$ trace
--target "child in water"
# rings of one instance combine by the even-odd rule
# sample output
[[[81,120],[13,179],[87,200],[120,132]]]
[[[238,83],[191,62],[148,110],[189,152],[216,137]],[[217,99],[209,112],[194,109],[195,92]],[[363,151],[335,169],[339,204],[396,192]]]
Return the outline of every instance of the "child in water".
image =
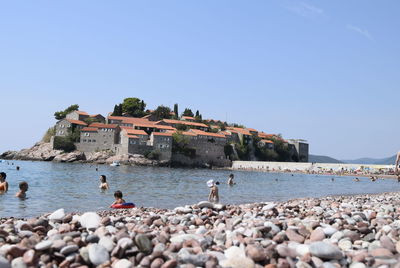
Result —
[[[20,191],[18,193],[17,191],[16,197],[23,199],[26,198],[26,192],[27,192],[29,187],[27,182],[24,181],[19,183],[19,187]]]
[[[122,198],[123,196],[122,192],[118,190],[117,192],[116,190],[114,194],[115,200],[112,205],[118,204],[122,204],[127,202]]]
[[[7,183],[6,178],[7,176],[5,172],[0,172],[0,192],[7,192],[8,190],[8,181]]]
[[[99,188],[103,190],[108,190],[109,188],[109,186],[106,180],[106,176],[105,175],[101,175],[100,178],[101,184],[100,182]]]
[[[219,182],[214,182],[213,180],[209,180],[207,183],[208,187],[210,188],[210,192],[208,198],[209,202],[218,203],[219,201],[219,196],[218,189],[217,185],[219,185]]]

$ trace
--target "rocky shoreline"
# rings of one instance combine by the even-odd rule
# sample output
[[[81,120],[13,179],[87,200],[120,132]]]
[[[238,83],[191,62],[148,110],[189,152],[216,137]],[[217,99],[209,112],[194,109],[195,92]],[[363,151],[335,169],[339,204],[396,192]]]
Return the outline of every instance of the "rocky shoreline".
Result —
[[[116,268],[137,267],[165,268],[178,267],[230,267],[234,268],[261,267],[296,267],[300,268],[317,267],[350,267],[354,268],[373,267],[400,267],[400,208],[396,208],[400,203],[400,193],[386,193],[374,195],[339,196],[330,197],[297,199],[279,203],[259,203],[239,205],[215,205],[205,202],[190,206],[180,207],[170,210],[150,208],[89,212],[80,215],[66,214],[62,208],[50,214],[31,219],[23,220],[8,218],[0,220],[0,267],[112,267]]]
[[[38,142],[33,147],[19,151],[7,151],[0,155],[0,159],[9,160],[18,160],[41,161],[48,161],[72,163],[74,162],[98,164],[110,164],[116,161],[124,165],[153,166],[168,166],[170,161],[161,161],[148,159],[141,155],[136,154],[134,155],[119,155],[117,156],[110,152],[105,151],[89,153],[84,153],[79,151],[75,151],[68,153],[66,153],[60,150],[53,150],[50,143]]]

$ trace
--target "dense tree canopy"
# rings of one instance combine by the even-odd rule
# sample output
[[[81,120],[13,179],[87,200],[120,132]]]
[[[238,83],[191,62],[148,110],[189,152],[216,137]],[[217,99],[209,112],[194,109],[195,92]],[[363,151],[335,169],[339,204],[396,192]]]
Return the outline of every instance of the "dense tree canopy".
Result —
[[[70,106],[69,107],[62,111],[58,111],[54,113],[55,119],[60,120],[65,118],[67,114],[71,112],[76,111],[79,109],[79,105],[75,104]]]
[[[146,105],[143,100],[141,100],[138,98],[125,98],[122,104],[122,113],[129,116],[136,117],[141,117],[145,115],[145,111]]]
[[[161,105],[160,104],[152,113],[157,119],[158,120],[166,119],[170,119],[171,117],[171,109],[168,107]]]
[[[194,114],[191,109],[187,108],[185,108],[184,113],[183,111],[182,116],[187,116],[194,117]]]

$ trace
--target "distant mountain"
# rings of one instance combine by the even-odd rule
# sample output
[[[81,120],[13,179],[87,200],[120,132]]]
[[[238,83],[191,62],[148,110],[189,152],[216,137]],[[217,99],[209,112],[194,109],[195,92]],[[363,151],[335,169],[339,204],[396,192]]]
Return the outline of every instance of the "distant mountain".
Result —
[[[345,163],[358,164],[379,164],[383,165],[390,164],[394,164],[396,159],[396,155],[390,157],[378,159],[370,158],[361,158],[353,160],[340,160]]]
[[[314,155],[310,154],[309,157],[309,162],[318,163],[344,163],[341,161],[328,156]]]

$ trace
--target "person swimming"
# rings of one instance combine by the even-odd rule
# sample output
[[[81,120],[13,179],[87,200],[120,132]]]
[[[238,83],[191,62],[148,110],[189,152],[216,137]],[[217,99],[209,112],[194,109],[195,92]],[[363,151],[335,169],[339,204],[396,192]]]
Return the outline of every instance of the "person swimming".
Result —
[[[7,183],[6,178],[7,176],[5,172],[0,172],[0,192],[7,192],[8,190],[8,181]]]
[[[26,198],[26,192],[28,191],[29,187],[27,182],[24,181],[19,183],[19,187],[20,191],[16,193],[16,195],[15,196],[19,198],[24,199]]]
[[[127,202],[123,199],[123,195],[122,192],[118,190],[119,191],[115,191],[114,194],[115,200],[112,204],[111,206],[117,204],[123,204]]]
[[[105,175],[101,175],[100,178],[101,184],[100,182],[99,188],[103,190],[108,190],[109,188],[109,186],[106,180],[106,176]]]
[[[336,180],[333,178],[331,178],[331,181],[334,182]]]
[[[353,178],[353,181],[358,182],[361,180],[359,178],[355,178],[354,180]]]

